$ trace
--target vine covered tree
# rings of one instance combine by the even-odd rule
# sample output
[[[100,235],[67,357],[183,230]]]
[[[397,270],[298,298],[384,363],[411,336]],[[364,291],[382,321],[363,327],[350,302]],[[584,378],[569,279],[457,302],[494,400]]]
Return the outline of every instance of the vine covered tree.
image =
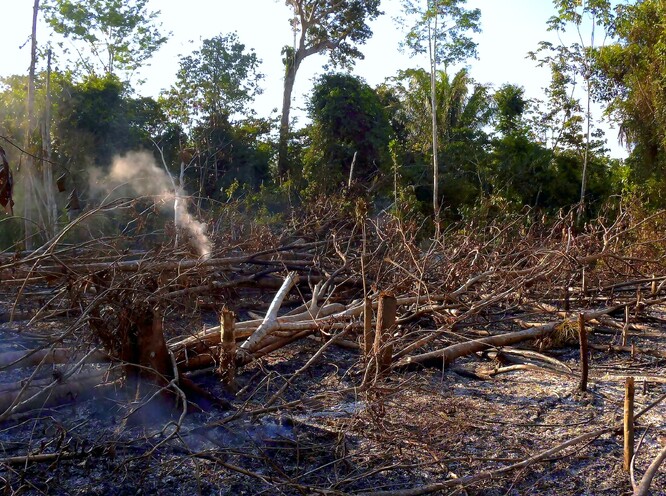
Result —
[[[155,21],[161,12],[147,10],[147,0],[47,0],[43,6],[46,20],[55,32],[76,42],[81,42],[89,50],[90,56],[86,56],[84,51],[75,46],[79,56],[78,64],[82,65],[88,73],[100,73],[115,74],[119,71],[131,72],[142,66],[167,39],[160,31],[161,25]]]
[[[366,42],[373,34],[367,23],[380,15],[379,5],[381,0],[286,0],[286,4],[293,9],[294,15],[290,22],[295,36],[295,43],[293,47],[286,46],[283,50],[285,69],[283,101],[280,125],[278,155],[278,175],[282,178],[286,177],[288,166],[287,156],[289,133],[289,118],[292,94],[297,72],[304,59],[318,53],[328,52],[331,62],[334,66],[349,67],[353,65],[355,59],[364,58],[357,46]]]
[[[329,192],[338,188],[342,182],[350,185],[354,181],[367,184],[388,160],[388,149],[391,132],[389,122],[379,97],[375,91],[362,80],[357,77],[346,74],[327,74],[320,77],[315,84],[308,106],[312,124],[309,129],[310,145],[305,154],[305,174],[312,189]]]

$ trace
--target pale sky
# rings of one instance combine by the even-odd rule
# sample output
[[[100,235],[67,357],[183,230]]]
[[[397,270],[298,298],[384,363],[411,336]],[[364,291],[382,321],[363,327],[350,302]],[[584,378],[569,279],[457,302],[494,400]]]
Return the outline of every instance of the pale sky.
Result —
[[[179,57],[200,48],[201,40],[235,31],[248,49],[253,48],[262,62],[260,70],[265,76],[262,85],[264,93],[256,99],[255,108],[259,116],[266,117],[281,106],[283,69],[280,52],[283,46],[293,44],[293,34],[288,23],[290,12],[281,0],[150,0],[150,10],[160,10],[164,31],[173,33],[170,38],[139,75],[148,81],[137,92],[154,97],[172,84],[178,67]],[[536,49],[540,40],[554,40],[552,34],[546,32],[546,21],[554,12],[551,0],[468,0],[468,7],[481,9],[482,34],[476,35],[480,59],[468,61],[472,77],[479,82],[499,86],[505,82],[524,86],[527,98],[539,98],[550,80],[548,70],[537,68],[533,61],[526,59],[527,52]],[[385,13],[371,25],[374,35],[361,49],[366,59],[357,62],[354,72],[373,86],[396,74],[398,70],[413,67],[427,67],[427,60],[412,58],[399,52],[398,45],[405,35],[392,19],[400,14],[400,0],[383,0],[381,8]],[[29,64],[29,37],[31,28],[33,0],[0,0],[2,14],[0,76],[27,72]],[[324,56],[313,56],[304,61],[298,73],[294,93],[294,116],[304,118],[301,109],[312,86],[312,78],[324,72],[321,65],[327,60]],[[617,144],[616,131],[609,130],[607,137],[612,156],[626,156],[626,152]],[[48,31],[43,25],[37,35],[38,44],[48,42]]]

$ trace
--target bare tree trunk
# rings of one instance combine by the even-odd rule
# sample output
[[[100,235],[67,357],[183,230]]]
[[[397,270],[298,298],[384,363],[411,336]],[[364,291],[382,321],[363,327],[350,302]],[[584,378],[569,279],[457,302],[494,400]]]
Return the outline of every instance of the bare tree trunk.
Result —
[[[44,226],[48,240],[56,235],[58,214],[53,185],[54,184],[51,160],[52,151],[50,135],[51,117],[51,90],[50,86],[51,68],[51,49],[48,52],[47,73],[46,88],[46,102],[44,114],[44,120],[42,128],[42,134],[43,156],[42,167],[44,191],[44,198],[46,213]]]
[[[589,157],[590,141],[591,117],[591,102],[590,81],[591,73],[589,56],[586,56],[584,64],[586,88],[587,94],[586,123],[586,138],[583,163],[581,183],[580,202],[578,213],[579,218],[585,213],[585,198],[587,178],[587,170]],[[595,44],[595,21],[593,16],[590,44],[590,48],[594,48]],[[579,36],[584,50],[585,48],[584,44],[582,41],[582,36],[579,29]]]
[[[27,104],[27,124],[24,148],[28,153],[32,153],[33,149],[32,144],[32,136],[35,126],[34,106],[35,98],[35,69],[37,56],[36,51],[37,46],[36,39],[37,20],[39,9],[39,0],[34,0],[31,39],[31,60],[29,72]],[[24,192],[24,224],[25,246],[27,250],[31,250],[33,245],[32,237],[34,233],[34,227],[32,211],[32,207],[34,203],[34,187],[33,183],[34,179],[34,163],[32,155],[27,155],[23,170]]]
[[[439,175],[438,152],[438,137],[437,114],[436,83],[437,60],[436,49],[437,21],[437,12],[435,12],[433,25],[428,25],[430,57],[431,97],[432,137],[433,163],[433,217],[435,228],[435,237],[438,238],[440,233],[440,214],[439,191]],[[434,7],[437,11],[437,3],[434,1]],[[428,0],[428,8],[430,1]]]
[[[278,159],[278,175],[281,180],[286,178],[288,170],[288,159],[287,154],[288,150],[289,130],[289,118],[293,88],[295,83],[296,74],[301,61],[298,50],[294,55],[293,62],[287,66],[284,83],[284,88],[281,119],[279,134]]]
[[[578,213],[579,218],[584,214],[585,208],[585,202],[586,184],[588,160],[590,144],[590,136],[591,118],[590,111],[591,101],[589,75],[587,78],[586,76],[587,88],[587,99],[586,122],[587,124],[586,139],[583,162],[581,183],[580,202]]]

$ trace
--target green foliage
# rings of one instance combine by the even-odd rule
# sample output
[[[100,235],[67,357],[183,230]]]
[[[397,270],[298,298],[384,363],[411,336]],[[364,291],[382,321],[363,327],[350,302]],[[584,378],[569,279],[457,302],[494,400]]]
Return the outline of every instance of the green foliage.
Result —
[[[526,109],[527,103],[524,97],[524,88],[510,84],[504,84],[493,94],[493,100],[496,106],[496,127],[499,132],[505,134],[515,133],[519,129],[522,117]]]
[[[404,46],[412,53],[417,54],[426,53],[434,47],[434,52],[431,56],[436,65],[442,64],[446,67],[477,55],[476,44],[468,33],[477,33],[481,31],[480,25],[481,9],[469,9],[465,7],[467,0],[428,0],[426,9],[422,8],[422,0],[403,0],[403,8],[406,15],[415,18],[415,23],[409,31]]]
[[[189,190],[194,190],[198,188],[201,198],[205,200],[224,200],[223,192],[236,182],[252,190],[258,189],[269,177],[269,162],[273,152],[272,146],[266,138],[271,128],[269,121],[258,119],[247,119],[233,124],[224,116],[212,116],[211,121],[204,123],[193,128],[190,137],[190,144],[197,152],[191,161],[194,166],[188,171]]]
[[[474,83],[466,69],[462,69],[451,78],[445,71],[438,71],[435,88],[436,95],[439,142],[443,146],[467,133],[474,134],[489,122],[490,110],[486,87]],[[424,154],[431,148],[430,136],[432,131],[432,123],[430,115],[431,98],[429,73],[422,69],[409,69],[400,73],[396,79],[395,91],[401,102],[398,120],[404,125],[407,140],[411,143],[412,150]]]
[[[201,49],[181,59],[174,86],[162,99],[172,118],[186,127],[194,123],[209,122],[216,117],[237,115],[248,116],[253,114],[249,107],[254,97],[262,92],[258,84],[264,76],[257,71],[260,62],[253,50],[247,51],[245,45],[241,43],[235,33],[220,35],[203,41]]]
[[[115,76],[109,74],[102,77],[90,75],[79,84],[63,78],[60,83],[63,89],[59,94],[56,104],[54,135],[54,151],[56,160],[69,168],[82,170],[87,165],[109,166],[113,156],[131,150],[152,146],[150,140],[152,133],[161,127],[164,117],[157,103],[148,98],[133,99],[125,95],[125,85]]]
[[[353,179],[366,184],[381,170],[388,170],[388,148],[390,137],[390,129],[387,117],[377,93],[359,78],[346,74],[327,74],[320,77],[316,83],[308,105],[308,111],[313,124],[309,129],[310,145],[304,156],[305,168],[305,176],[311,187],[318,191],[333,191],[339,189],[340,184],[347,181],[352,162],[354,162]]]
[[[379,10],[380,0],[286,0],[286,4],[293,8],[294,16],[290,22],[293,30],[300,32],[301,41],[292,57],[300,60],[312,54],[327,50],[332,65],[344,67],[350,67],[355,59],[362,59],[363,55],[357,45],[363,44],[373,35],[368,22],[374,19],[381,13]]]
[[[89,51],[89,56],[83,55],[85,50],[76,50],[80,57],[79,63],[85,66],[89,74],[96,73],[95,67],[101,68],[103,73],[114,74],[118,71],[131,72],[142,66],[163,43],[168,39],[160,33],[160,25],[155,23],[160,11],[150,12],[146,6],[149,0],[47,0],[42,7],[47,21],[54,31],[77,42],[83,43]]]
[[[620,129],[625,142],[633,148],[627,162],[631,168],[630,180],[647,193],[653,204],[663,206],[666,202],[664,198],[666,183],[663,178],[666,171],[666,88],[666,32],[661,28],[666,17],[666,5],[663,1],[646,0],[617,7],[611,33],[617,41],[595,50],[595,77],[597,81],[598,95],[608,106],[608,111],[620,124]]]
[[[485,159],[488,137],[485,128],[490,122],[492,112],[491,99],[485,86],[474,83],[464,68],[451,78],[445,71],[438,71],[435,88],[437,107],[440,179],[440,191],[445,207],[455,210],[464,204],[474,202],[484,187],[481,168]],[[432,193],[429,176],[432,124],[430,113],[431,103],[430,74],[422,69],[412,69],[401,72],[394,82],[393,91],[400,105],[394,112],[392,121],[398,125],[396,135],[400,142],[401,177],[408,183],[414,185],[416,197],[422,202],[426,202]]]
[[[294,16],[289,20],[294,33],[296,42],[294,48],[284,47],[282,51],[285,70],[283,101],[279,133],[277,175],[281,180],[286,180],[289,173],[294,168],[289,166],[289,141],[291,137],[289,131],[290,124],[289,119],[293,89],[297,72],[302,61],[311,55],[327,52],[331,63],[338,67],[350,68],[356,59],[362,59],[363,55],[357,46],[364,43],[373,35],[368,23],[380,15],[379,6],[381,0],[287,0],[286,5],[292,7]]]
[[[27,76],[15,75],[0,79],[0,135],[4,136],[16,143],[22,143],[24,139],[27,125],[26,118],[27,84]],[[42,98],[36,98],[36,106],[41,107]],[[12,149],[9,147],[8,151],[11,160]]]

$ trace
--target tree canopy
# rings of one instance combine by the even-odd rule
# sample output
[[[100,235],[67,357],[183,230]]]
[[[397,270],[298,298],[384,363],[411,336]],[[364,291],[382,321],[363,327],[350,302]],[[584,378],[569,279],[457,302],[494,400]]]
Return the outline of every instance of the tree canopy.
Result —
[[[148,0],[46,0],[43,7],[46,19],[53,31],[84,45],[75,49],[78,55],[77,65],[84,67],[87,73],[104,73],[115,74],[119,71],[130,73],[149,60],[155,51],[167,41],[167,37],[162,33],[158,21],[159,11],[149,11],[147,7]]]
[[[289,120],[292,93],[298,69],[305,58],[318,53],[327,52],[331,62],[334,66],[350,67],[356,59],[364,57],[358,46],[364,43],[373,35],[368,23],[382,13],[379,11],[380,0],[287,0],[286,4],[292,8],[293,16],[289,21],[295,37],[295,46],[283,48],[285,75],[278,152],[278,173],[283,177],[287,172],[287,148],[289,136]]]

